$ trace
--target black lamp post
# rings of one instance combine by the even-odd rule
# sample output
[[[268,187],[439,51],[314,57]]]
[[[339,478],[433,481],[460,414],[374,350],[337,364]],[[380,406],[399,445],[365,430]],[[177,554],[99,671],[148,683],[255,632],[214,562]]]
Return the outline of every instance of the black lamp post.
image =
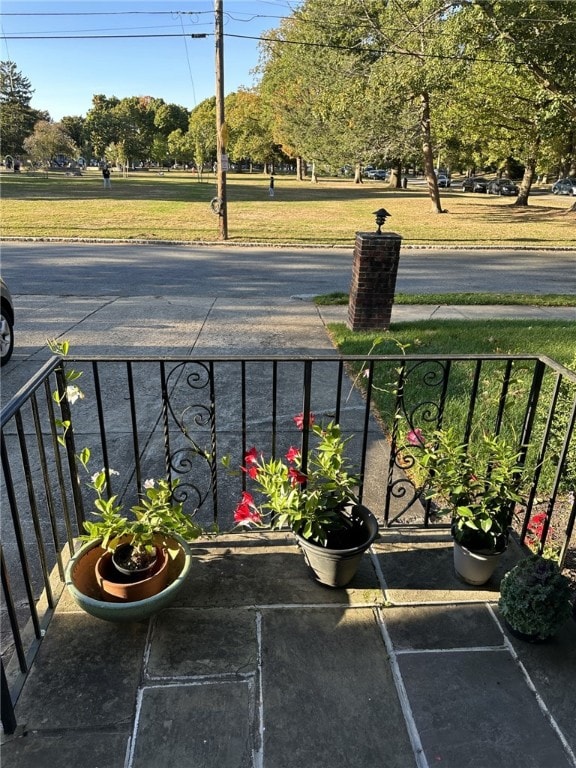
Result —
[[[372,213],[376,218],[376,223],[378,227],[377,234],[382,234],[381,230],[381,226],[385,223],[386,219],[391,215],[383,208],[382,208]]]

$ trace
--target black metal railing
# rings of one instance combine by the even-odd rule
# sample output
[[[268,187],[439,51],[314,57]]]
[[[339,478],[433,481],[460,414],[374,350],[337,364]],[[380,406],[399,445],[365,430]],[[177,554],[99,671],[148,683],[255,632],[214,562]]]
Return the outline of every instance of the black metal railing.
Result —
[[[479,428],[493,435],[505,434],[515,441],[531,482],[523,489],[524,503],[518,507],[517,536],[541,552],[552,550],[563,566],[574,553],[573,533],[576,510],[576,374],[543,356],[395,356],[372,357],[233,357],[200,359],[116,358],[49,360],[3,409],[1,420],[2,502],[2,718],[6,732],[15,728],[13,707],[63,588],[65,565],[94,501],[87,484],[89,477],[76,458],[85,445],[91,448],[88,474],[106,467],[108,490],[129,505],[135,501],[149,477],[179,478],[178,493],[189,513],[206,527],[216,522],[222,531],[233,527],[232,513],[246,479],[243,472],[231,473],[222,466],[223,455],[239,468],[246,450],[255,445],[268,456],[281,455],[298,440],[306,451],[309,435],[296,429],[294,414],[337,421],[349,437],[349,456],[360,477],[359,495],[384,525],[435,525],[412,470],[413,458],[406,436],[411,429],[430,430],[453,424],[467,443]],[[84,397],[65,397],[71,370],[83,372],[77,383]],[[531,522],[537,512],[540,520],[536,538]]]

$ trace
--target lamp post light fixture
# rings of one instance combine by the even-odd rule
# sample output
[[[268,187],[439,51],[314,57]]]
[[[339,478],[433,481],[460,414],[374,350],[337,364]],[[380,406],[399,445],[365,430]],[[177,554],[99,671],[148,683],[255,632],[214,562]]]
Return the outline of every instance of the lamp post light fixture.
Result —
[[[382,234],[381,230],[381,226],[385,223],[386,219],[392,215],[383,208],[382,208],[372,213],[375,215],[378,228],[376,234]]]

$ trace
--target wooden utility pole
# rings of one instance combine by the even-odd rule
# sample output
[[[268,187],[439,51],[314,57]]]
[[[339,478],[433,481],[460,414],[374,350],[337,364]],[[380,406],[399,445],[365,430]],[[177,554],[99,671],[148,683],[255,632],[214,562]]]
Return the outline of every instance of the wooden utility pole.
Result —
[[[228,167],[228,158],[226,153],[227,135],[227,127],[225,122],[224,105],[224,58],[223,35],[223,0],[215,0],[215,35],[216,57],[215,62],[216,84],[216,119],[217,141],[217,195],[219,203],[219,236],[223,241],[228,239],[227,195],[226,186],[226,174]]]

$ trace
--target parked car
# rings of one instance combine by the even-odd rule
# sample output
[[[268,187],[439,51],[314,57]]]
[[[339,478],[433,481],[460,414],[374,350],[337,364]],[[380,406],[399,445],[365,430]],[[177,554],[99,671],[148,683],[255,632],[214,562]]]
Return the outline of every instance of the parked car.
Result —
[[[438,187],[443,188],[449,188],[451,185],[451,179],[447,176],[443,174],[439,174],[437,177],[438,185]]]
[[[488,181],[483,177],[470,177],[464,179],[461,184],[461,190],[467,192],[471,192],[486,193],[488,184]]]
[[[1,277],[0,280],[0,300],[1,304],[0,317],[0,364],[3,366],[9,361],[12,354],[14,343],[14,310],[12,297],[7,285]]]
[[[381,169],[372,169],[366,173],[367,177],[374,180],[386,180],[389,175],[388,171]]]
[[[519,192],[519,187],[512,181],[506,178],[494,179],[488,183],[487,190],[487,194],[506,195],[512,195],[517,196]]]
[[[576,196],[576,176],[572,176],[560,179],[552,185],[552,191],[554,194],[565,195],[572,195]]]

